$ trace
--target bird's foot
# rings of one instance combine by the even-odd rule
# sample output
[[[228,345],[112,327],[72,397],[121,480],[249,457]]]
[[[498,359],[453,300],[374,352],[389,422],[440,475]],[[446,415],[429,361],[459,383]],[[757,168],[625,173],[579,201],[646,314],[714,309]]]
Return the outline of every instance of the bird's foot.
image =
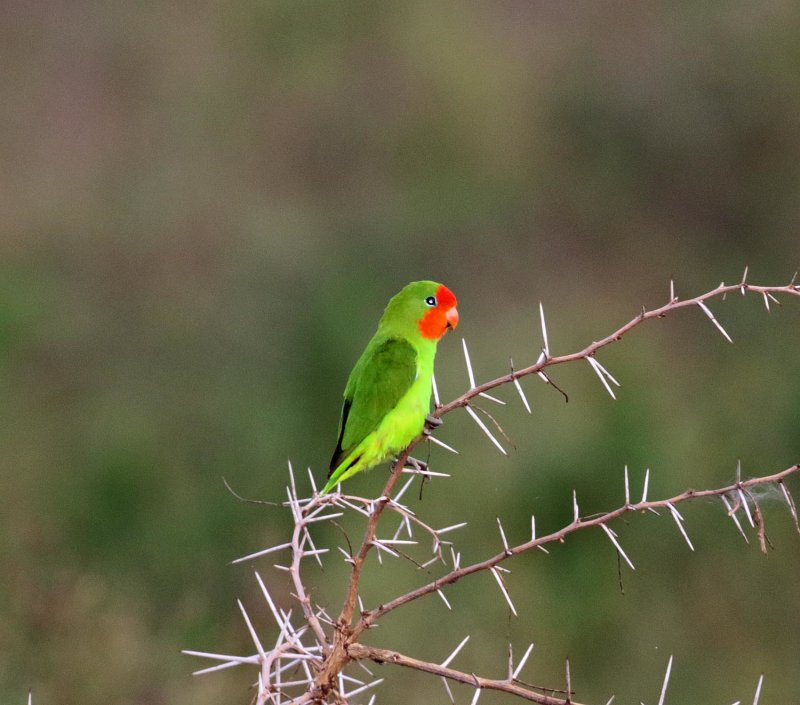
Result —
[[[406,464],[407,466],[421,474],[427,473],[428,469],[428,463],[409,456],[407,459]]]
[[[442,419],[429,414],[426,417],[424,424],[422,434],[427,437],[436,429],[440,427],[443,423]]]

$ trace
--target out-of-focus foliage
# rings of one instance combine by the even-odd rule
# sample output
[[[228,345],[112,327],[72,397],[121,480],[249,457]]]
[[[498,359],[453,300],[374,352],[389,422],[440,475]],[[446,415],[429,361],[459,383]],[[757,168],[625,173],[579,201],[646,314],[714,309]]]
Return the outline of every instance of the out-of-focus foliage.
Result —
[[[0,24],[0,362],[0,701],[21,703],[30,685],[38,703],[207,704],[247,702],[254,673],[233,670],[191,681],[196,662],[177,653],[184,647],[233,652],[251,649],[233,598],[257,600],[250,566],[230,568],[226,561],[279,540],[288,528],[283,514],[233,500],[221,477],[245,496],[280,499],[287,457],[321,477],[334,439],[341,389],[387,298],[410,279],[429,277],[447,282],[459,295],[462,324],[480,377],[492,376],[538,355],[536,306],[545,301],[554,351],[566,352],[606,334],[644,305],[665,302],[671,276],[684,296],[739,277],[746,263],[759,283],[786,283],[800,263],[800,6],[792,2],[490,3],[252,1],[172,3],[8,0]],[[517,449],[502,459],[464,416],[452,414],[440,434],[462,454],[431,459],[455,478],[429,487],[419,509],[434,521],[468,520],[462,543],[474,559],[497,549],[495,515],[513,536],[525,535],[532,510],[546,529],[569,519],[573,487],[587,512],[621,502],[623,463],[629,463],[636,484],[650,466],[653,496],[728,481],[739,457],[747,474],[780,470],[800,459],[800,307],[795,300],[768,315],[755,297],[713,306],[736,342],[729,346],[697,310],[640,328],[602,358],[624,386],[612,403],[586,365],[554,373],[570,394],[569,405],[534,379],[527,383],[535,414],[529,419],[515,401],[499,414]],[[432,602],[386,622],[387,644],[438,661],[468,632],[481,647],[463,652],[463,669],[502,674],[506,640],[537,643],[529,680],[557,685],[568,653],[580,700],[653,700],[669,653],[676,654],[670,702],[727,702],[747,698],[762,670],[769,702],[785,701],[799,692],[800,621],[796,610],[797,540],[779,503],[764,500],[773,551],[767,559],[741,541],[718,504],[689,507],[684,514],[698,552],[690,554],[668,518],[647,517],[617,528],[638,572],[623,571],[624,594],[619,590],[616,557],[602,534],[574,537],[554,555],[522,558],[508,584],[524,617],[510,622],[488,578],[454,587],[452,615]],[[437,374],[446,397],[463,391],[466,381],[456,336],[442,344]],[[382,703],[425,701],[437,683],[399,673],[405,688],[381,695]],[[368,589],[376,602],[393,594],[376,571]],[[353,481],[378,493],[384,473],[378,469]],[[334,566],[318,578],[335,595]]]

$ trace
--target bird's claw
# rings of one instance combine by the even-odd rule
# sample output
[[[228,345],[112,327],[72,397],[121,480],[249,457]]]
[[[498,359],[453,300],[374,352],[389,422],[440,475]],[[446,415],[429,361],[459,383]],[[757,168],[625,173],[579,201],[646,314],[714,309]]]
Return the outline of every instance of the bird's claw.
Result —
[[[443,420],[440,418],[429,414],[426,416],[422,432],[425,437],[429,436],[434,430],[438,428],[443,424]]]
[[[428,471],[428,463],[409,456],[407,459],[406,464],[415,470],[419,472],[424,473]]]

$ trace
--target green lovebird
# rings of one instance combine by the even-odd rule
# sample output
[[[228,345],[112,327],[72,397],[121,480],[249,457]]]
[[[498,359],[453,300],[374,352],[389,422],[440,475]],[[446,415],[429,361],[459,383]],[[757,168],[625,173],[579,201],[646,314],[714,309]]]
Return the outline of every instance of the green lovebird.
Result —
[[[438,341],[448,330],[457,326],[459,318],[454,294],[444,285],[431,281],[417,281],[407,285],[389,301],[375,334],[354,366],[346,385],[336,447],[331,460],[327,483],[321,493],[326,494],[339,483],[357,473],[385,461],[403,449],[422,432],[430,407],[434,361]]]

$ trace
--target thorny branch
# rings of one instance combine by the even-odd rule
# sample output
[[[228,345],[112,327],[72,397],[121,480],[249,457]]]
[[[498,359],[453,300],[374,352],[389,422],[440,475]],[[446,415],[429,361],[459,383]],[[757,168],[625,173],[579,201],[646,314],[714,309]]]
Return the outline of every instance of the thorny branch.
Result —
[[[352,560],[352,572],[343,608],[336,624],[336,630],[333,650],[329,653],[326,663],[317,676],[316,686],[324,692],[333,683],[335,678],[350,658],[348,648],[353,638],[353,632],[350,625],[357,600],[360,576],[367,556],[373,546],[379,519],[390,500],[391,494],[409,455],[413,442],[397,459],[381,496],[374,502],[374,507],[370,513],[362,545],[357,554]]]
[[[483,561],[455,569],[431,582],[365,613],[354,631],[357,636],[387,613],[405,604],[456,582],[467,575],[491,569],[511,557],[551,543],[560,543],[569,535],[579,530],[596,526],[603,526],[627,513],[667,508],[688,500],[711,497],[721,497],[759,485],[774,483],[781,483],[789,476],[800,472],[800,464],[796,464],[776,474],[741,481],[721,488],[706,490],[688,490],[669,499],[650,501],[643,500],[637,503],[627,503],[611,511],[585,518],[578,517],[569,524],[554,532],[509,548]]]
[[[467,406],[474,397],[479,396],[522,377],[543,372],[548,367],[583,359],[592,360],[600,349],[621,340],[624,335],[645,321],[656,318],[663,318],[671,312],[685,307],[698,306],[708,315],[710,314],[705,302],[710,299],[738,291],[742,293],[751,292],[761,294],[767,303],[778,294],[783,294],[800,297],[800,286],[793,283],[785,286],[760,286],[743,283],[732,285],[721,285],[710,291],[690,299],[678,299],[672,290],[670,301],[662,306],[650,310],[644,309],[636,316],[612,333],[598,341],[593,342],[580,351],[559,356],[551,356],[545,333],[545,347],[538,361],[534,364],[481,384],[472,386],[467,392],[436,409],[434,415],[440,418],[459,407]],[[710,318],[730,342],[730,339],[712,315]],[[543,332],[546,330],[542,314]]]
[[[563,705],[568,702],[572,705],[582,705],[573,699],[566,700],[534,692],[519,683],[515,678],[511,677],[504,679],[493,679],[483,678],[474,674],[462,672],[448,667],[407,656],[395,651],[358,644],[354,644],[350,649],[350,654],[353,659],[368,659],[377,663],[385,663],[397,665],[438,676],[449,680],[485,690],[494,690],[514,695],[522,699],[544,705]]]
[[[490,679],[452,669],[449,665],[467,641],[468,637],[440,664],[427,662],[393,651],[361,644],[357,639],[387,613],[434,592],[450,607],[442,588],[476,572],[491,571],[511,611],[517,614],[500,572],[509,572],[501,564],[513,557],[561,541],[577,531],[594,527],[602,529],[622,558],[634,569],[609,523],[628,513],[666,509],[690,548],[694,549],[675,505],[698,498],[719,497],[743,538],[748,541],[738,516],[740,508],[757,533],[761,550],[766,550],[763,514],[751,490],[755,485],[772,484],[780,487],[798,533],[800,528],[796,506],[784,480],[800,471],[800,463],[774,474],[743,480],[739,469],[735,483],[715,489],[687,490],[669,499],[647,500],[649,470],[640,502],[631,502],[627,468],[625,474],[625,503],[614,510],[581,518],[577,498],[573,495],[574,520],[553,533],[536,537],[534,516],[530,540],[510,547],[498,518],[498,526],[504,550],[484,560],[461,567],[460,554],[441,536],[464,525],[433,529],[399,501],[414,477],[395,493],[399,478],[410,462],[414,474],[437,475],[409,460],[410,451],[423,439],[422,435],[399,455],[380,497],[372,500],[339,492],[319,497],[312,474],[308,472],[314,495],[306,500],[298,496],[291,464],[287,503],[295,522],[291,541],[239,558],[238,562],[289,549],[292,558],[289,566],[275,566],[289,573],[304,623],[295,629],[289,613],[277,608],[261,577],[255,574],[279,630],[277,642],[270,651],[263,647],[241,602],[240,607],[258,653],[245,657],[190,651],[185,653],[217,661],[217,665],[194,672],[200,674],[248,663],[260,665],[255,703],[344,703],[379,684],[383,678],[366,683],[343,673],[348,663],[369,661],[397,665],[441,677],[450,695],[448,680],[475,687],[474,705],[483,689],[499,690],[542,705],[578,705],[572,698],[568,661],[566,691],[529,686],[517,678],[533,647],[532,643],[514,670],[509,654],[509,671],[506,679]],[[694,298],[679,300],[670,284],[670,300],[663,306],[642,312],[609,335],[574,353],[552,357],[542,308],[540,312],[544,346],[537,362],[476,386],[467,346],[463,343],[470,388],[462,395],[441,406],[435,389],[436,408],[433,415],[439,418],[462,406],[501,452],[506,452],[469,405],[477,395],[501,403],[487,392],[507,384],[514,384],[528,412],[530,408],[518,380],[533,373],[550,383],[544,371],[547,367],[583,359],[587,360],[611,396],[615,397],[610,384],[620,385],[596,359],[596,353],[645,321],[685,307],[698,306],[729,342],[733,341],[708,307],[705,301],[737,291],[762,295],[767,310],[778,294],[800,296],[800,286],[793,280],[786,286],[769,287],[747,284],[746,273],[739,285],[721,285]],[[432,559],[420,567],[436,562],[446,563],[443,548],[450,547],[452,570],[430,582],[366,611],[362,606],[358,619],[353,623],[363,566],[372,548],[399,558],[398,544],[417,542],[398,538],[404,528],[411,539],[413,526],[428,534],[433,540]],[[301,575],[302,561],[312,556],[317,562],[328,549],[316,549],[309,531],[310,525],[342,516],[342,512],[324,513],[330,509],[355,510],[366,517],[366,527],[360,547],[354,555],[341,548],[352,568],[341,613],[334,623],[322,607],[313,603]],[[377,539],[378,522],[387,510],[402,519],[393,539]],[[670,658],[659,704],[663,703],[672,663]],[[761,684],[759,679],[754,705],[758,702]],[[283,680],[285,673],[293,680]]]

